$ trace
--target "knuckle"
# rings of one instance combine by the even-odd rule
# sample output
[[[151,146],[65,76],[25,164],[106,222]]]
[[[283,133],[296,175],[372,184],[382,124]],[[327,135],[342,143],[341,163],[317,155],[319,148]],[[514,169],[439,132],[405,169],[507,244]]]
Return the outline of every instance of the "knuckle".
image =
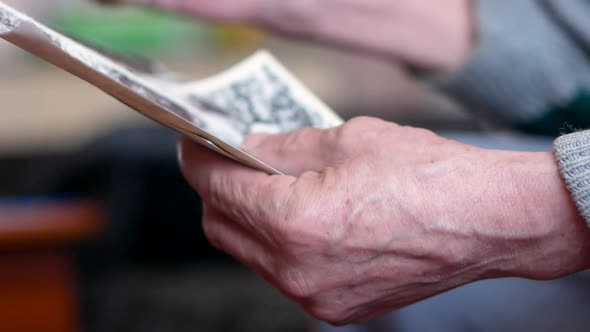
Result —
[[[354,144],[365,140],[379,134],[385,130],[397,125],[378,119],[369,117],[357,117],[349,121],[339,128],[336,133],[336,140],[341,144]]]
[[[300,144],[305,142],[311,139],[318,131],[318,129],[309,127],[303,127],[293,132],[291,136],[293,140],[291,143],[296,144]]]
[[[426,138],[424,139],[440,138],[440,136],[436,135],[433,131],[423,128],[408,126],[406,126],[402,127],[407,131],[411,131],[412,132],[414,136],[419,137]]]
[[[330,306],[322,305],[315,305],[307,309],[308,313],[317,319],[331,324],[335,326],[341,326],[347,323],[347,317],[346,313],[342,310]]]
[[[382,120],[377,118],[364,116],[359,116],[361,117],[356,117],[348,121],[346,125],[355,130],[359,130],[364,131],[368,130],[381,128],[387,126],[392,125],[392,123]]]
[[[202,225],[204,234],[208,241],[214,248],[219,249],[222,247],[221,239],[218,233],[217,227],[214,222],[207,219],[204,219]]]

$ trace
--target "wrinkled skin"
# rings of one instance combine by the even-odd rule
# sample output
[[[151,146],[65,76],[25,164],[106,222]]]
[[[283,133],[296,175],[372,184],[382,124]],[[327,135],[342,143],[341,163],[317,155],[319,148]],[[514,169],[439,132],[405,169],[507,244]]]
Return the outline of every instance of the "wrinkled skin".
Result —
[[[184,139],[180,144],[181,166],[186,177],[205,202],[204,229],[211,243],[253,269],[315,317],[336,324],[360,322],[469,282],[489,278],[514,276],[538,279],[556,278],[589,267],[589,235],[566,190],[550,153],[525,153],[484,150],[444,139],[426,130],[405,127],[369,118],[359,118],[331,130],[302,129],[290,134],[266,137],[248,137],[247,148],[258,157],[289,175],[271,176],[239,165]],[[426,1],[398,0],[102,0],[111,3],[133,3],[151,6],[211,20],[254,23],[293,37],[336,45],[382,56],[418,69],[442,72],[460,67],[468,60],[476,41],[470,0]]]
[[[261,25],[273,31],[297,38],[317,41],[380,55],[422,70],[444,71],[459,67],[467,58],[474,44],[471,0],[422,1],[410,0],[216,0],[101,0],[106,3],[126,3],[147,5],[198,17],[217,21],[246,22]]]
[[[186,178],[205,201],[204,229],[211,243],[252,268],[317,318],[336,324],[360,322],[469,282],[488,278],[518,276],[541,279],[550,279],[582,269],[588,261],[588,235],[583,222],[579,219],[562,183],[551,154],[504,152],[480,149],[442,138],[426,130],[406,127],[370,118],[357,118],[338,128],[327,130],[303,129],[290,134],[274,136],[251,136],[247,143],[251,152],[291,176],[271,176],[246,168],[206,150],[187,140],[180,141],[181,163]]]

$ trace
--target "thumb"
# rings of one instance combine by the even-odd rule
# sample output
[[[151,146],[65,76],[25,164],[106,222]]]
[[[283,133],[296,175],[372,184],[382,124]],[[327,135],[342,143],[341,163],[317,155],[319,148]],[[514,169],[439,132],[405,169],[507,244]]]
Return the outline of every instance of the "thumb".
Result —
[[[253,134],[246,137],[243,146],[245,150],[264,162],[289,175],[298,176],[307,171],[313,171],[320,172],[329,166],[333,166],[338,161],[334,157],[336,154],[332,147],[329,130],[323,130],[311,128],[304,128],[288,133],[275,135],[261,134]]]
[[[220,21],[231,21],[233,22],[250,20],[258,13],[263,0],[217,0],[213,1],[209,0],[96,0],[104,4],[126,4],[147,6],[194,16],[202,18]]]

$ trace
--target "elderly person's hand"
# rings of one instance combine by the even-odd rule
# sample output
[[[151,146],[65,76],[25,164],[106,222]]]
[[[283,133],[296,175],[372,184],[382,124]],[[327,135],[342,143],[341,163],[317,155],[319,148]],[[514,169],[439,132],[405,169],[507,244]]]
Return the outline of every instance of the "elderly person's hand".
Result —
[[[450,70],[461,66],[468,56],[473,45],[474,26],[472,23],[471,0],[422,1],[410,0],[219,0],[100,0],[106,3],[136,3],[179,12],[208,19],[235,22],[248,22],[267,27],[271,30],[298,38],[314,40],[382,55],[393,59],[402,61],[413,67],[441,71]]]
[[[583,269],[590,264],[588,231],[572,204],[550,153],[525,153],[484,150],[445,139],[425,130],[406,127],[370,118],[358,118],[331,130],[302,129],[290,134],[274,136],[252,136],[246,141],[250,151],[290,176],[271,176],[242,166],[206,150],[186,139],[180,143],[182,171],[205,202],[204,229],[211,243],[249,266],[316,317],[337,324],[363,321],[475,280],[512,276],[540,279],[551,279]]]

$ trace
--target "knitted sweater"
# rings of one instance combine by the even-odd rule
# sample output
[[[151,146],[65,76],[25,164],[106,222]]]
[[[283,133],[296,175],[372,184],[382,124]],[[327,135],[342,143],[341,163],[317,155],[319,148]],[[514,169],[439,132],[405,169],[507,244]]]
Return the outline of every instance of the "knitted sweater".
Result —
[[[576,133],[559,137],[554,144],[555,155],[563,176],[582,215],[590,226],[590,131],[579,131],[590,127],[590,0],[479,0],[477,4],[478,46],[471,60],[464,68],[441,83],[441,88],[461,102],[469,109],[489,118],[532,133],[557,136],[572,132]]]

